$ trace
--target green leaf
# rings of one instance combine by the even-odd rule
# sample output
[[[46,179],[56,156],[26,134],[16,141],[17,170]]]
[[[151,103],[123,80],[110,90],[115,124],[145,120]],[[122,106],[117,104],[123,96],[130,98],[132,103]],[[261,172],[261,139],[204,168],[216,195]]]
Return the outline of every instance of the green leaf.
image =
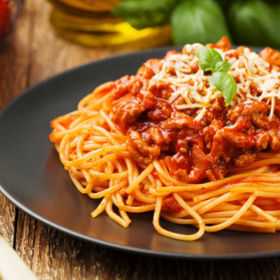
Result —
[[[218,62],[223,62],[222,56],[215,50],[212,48],[206,46],[197,50],[196,55],[199,59],[199,67],[204,71],[210,71],[214,72],[216,70],[216,66]]]
[[[229,68],[230,70],[231,64],[229,62],[225,61],[219,61],[216,65],[215,70],[221,72],[226,72],[224,73],[228,72]]]
[[[214,0],[186,0],[182,1],[176,6],[171,15],[171,22],[172,36],[173,40],[176,45],[183,45],[189,43],[199,43],[206,44],[212,42],[217,42],[224,36],[230,39],[231,38],[222,9]]]
[[[226,72],[230,69],[231,65],[229,62],[223,60],[219,52],[214,49],[210,47],[205,47],[205,46],[197,50],[196,55],[199,60],[199,67],[204,71],[211,71],[212,75],[209,79],[210,83],[216,86],[217,89],[222,92],[226,102],[226,106],[228,106],[236,94],[237,86],[235,79],[229,74]]]
[[[226,106],[228,106],[230,104],[234,97],[236,93],[237,89],[237,85],[235,80],[230,74],[222,72],[216,72],[209,78],[209,82],[214,85],[215,85],[218,90],[221,91],[224,97],[226,102]]]
[[[125,21],[129,22],[133,27],[137,29],[141,29],[149,27],[159,26],[170,22],[170,16],[171,12],[179,0],[123,0],[119,5],[115,6],[112,12],[115,16],[122,18]]]
[[[269,3],[269,1],[257,0],[240,1],[242,0],[233,3],[227,12],[227,16],[230,30],[234,41],[237,44],[259,46],[268,46],[276,48],[280,48],[280,39],[278,30],[280,25],[280,19],[279,14],[280,8],[277,4],[280,2],[275,0],[275,3]]]

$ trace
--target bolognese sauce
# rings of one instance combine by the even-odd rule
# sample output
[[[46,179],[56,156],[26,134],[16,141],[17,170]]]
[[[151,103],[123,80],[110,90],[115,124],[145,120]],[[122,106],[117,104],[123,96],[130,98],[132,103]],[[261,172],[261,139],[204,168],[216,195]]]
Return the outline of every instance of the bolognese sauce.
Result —
[[[242,167],[254,162],[257,153],[264,150],[278,150],[280,146],[280,100],[270,93],[275,89],[279,91],[279,80],[273,78],[273,72],[279,71],[280,54],[276,51],[267,48],[257,56],[249,48],[241,47],[233,50],[228,39],[223,38],[219,43],[208,45],[219,51],[225,60],[233,64],[229,71],[236,81],[239,89],[230,105],[226,107],[222,94],[210,84],[207,79],[208,73],[201,70],[198,66],[198,60],[195,56],[196,50],[202,46],[200,44],[186,45],[182,52],[169,51],[163,59],[152,59],[143,64],[135,76],[126,76],[114,82],[112,86],[114,99],[111,118],[127,136],[127,142],[128,148],[134,159],[140,165],[146,165],[157,159],[163,159],[169,172],[179,180],[191,183],[201,182],[207,180],[213,181],[224,178],[233,166]],[[269,75],[272,79],[268,81]]]

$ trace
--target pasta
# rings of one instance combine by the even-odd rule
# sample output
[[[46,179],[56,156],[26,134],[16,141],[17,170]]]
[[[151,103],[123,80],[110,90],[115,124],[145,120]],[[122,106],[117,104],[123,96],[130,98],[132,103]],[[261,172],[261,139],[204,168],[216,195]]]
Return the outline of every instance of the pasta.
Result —
[[[109,217],[125,228],[131,223],[128,213],[140,213],[153,211],[153,226],[158,233],[171,238],[188,241],[199,239],[206,232],[215,232],[225,229],[273,233],[280,228],[280,102],[279,98],[280,72],[280,53],[267,48],[259,55],[244,47],[233,49],[227,39],[223,38],[219,43],[209,45],[221,53],[224,59],[231,63],[230,73],[237,81],[237,93],[230,105],[226,106],[221,92],[208,82],[208,75],[199,68],[195,54],[200,44],[186,45],[182,52],[169,52],[164,59],[152,59],[143,64],[135,76],[125,76],[116,81],[106,83],[100,86],[80,101],[76,110],[51,121],[52,131],[49,138],[55,145],[61,161],[79,192],[100,201],[99,205],[92,213],[93,218],[105,211]],[[193,226],[198,229],[192,234],[183,234],[169,231],[161,226],[161,218],[174,223]]]

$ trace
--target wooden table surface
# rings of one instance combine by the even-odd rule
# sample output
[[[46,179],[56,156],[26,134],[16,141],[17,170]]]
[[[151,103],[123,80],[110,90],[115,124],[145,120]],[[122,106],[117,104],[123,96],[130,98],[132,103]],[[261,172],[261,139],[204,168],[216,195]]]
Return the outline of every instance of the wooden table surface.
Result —
[[[204,261],[161,258],[134,254],[114,250],[79,240],[58,231],[40,222],[26,214],[8,201],[4,196],[0,193],[0,232],[39,279],[92,279],[96,280],[121,279],[152,279],[191,279],[195,280],[202,279],[228,279],[232,280],[249,279],[259,280],[264,279],[280,279],[280,258],[269,258],[249,260],[221,261]],[[116,49],[98,49],[82,47],[68,42],[56,36],[49,23],[50,5],[44,0],[26,0],[23,8],[11,33],[0,47],[0,109],[27,88],[51,76],[78,65],[126,52],[132,50]]]

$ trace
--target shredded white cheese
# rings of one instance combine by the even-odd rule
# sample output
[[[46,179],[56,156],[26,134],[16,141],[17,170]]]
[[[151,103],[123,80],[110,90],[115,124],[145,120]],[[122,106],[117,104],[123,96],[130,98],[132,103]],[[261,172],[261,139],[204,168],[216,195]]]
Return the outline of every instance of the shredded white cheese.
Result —
[[[170,84],[173,91],[168,101],[172,103],[181,95],[184,99],[185,103],[176,106],[178,110],[190,108],[198,108],[196,120],[201,120],[207,108],[211,107],[215,99],[223,94],[215,87],[208,82],[209,76],[205,75],[204,71],[199,68],[197,72],[193,73],[192,68],[198,61],[196,55],[196,51],[203,46],[200,44],[195,44],[191,45],[186,45],[182,54],[170,54],[165,59],[161,71],[150,80],[150,87],[156,82],[161,81]],[[216,49],[222,56],[224,60],[232,64],[228,72],[234,77],[237,82],[237,90],[235,98],[232,100],[231,105],[240,104],[250,101],[263,101],[271,105],[271,110],[269,116],[269,121],[273,118],[276,98],[280,98],[279,88],[280,86],[280,73],[278,67],[271,67],[269,63],[263,60],[257,53],[253,52],[248,48],[244,48],[244,54],[235,59],[236,50],[230,50],[223,53],[220,49]],[[253,86],[257,91],[257,94],[252,95],[250,90]]]

